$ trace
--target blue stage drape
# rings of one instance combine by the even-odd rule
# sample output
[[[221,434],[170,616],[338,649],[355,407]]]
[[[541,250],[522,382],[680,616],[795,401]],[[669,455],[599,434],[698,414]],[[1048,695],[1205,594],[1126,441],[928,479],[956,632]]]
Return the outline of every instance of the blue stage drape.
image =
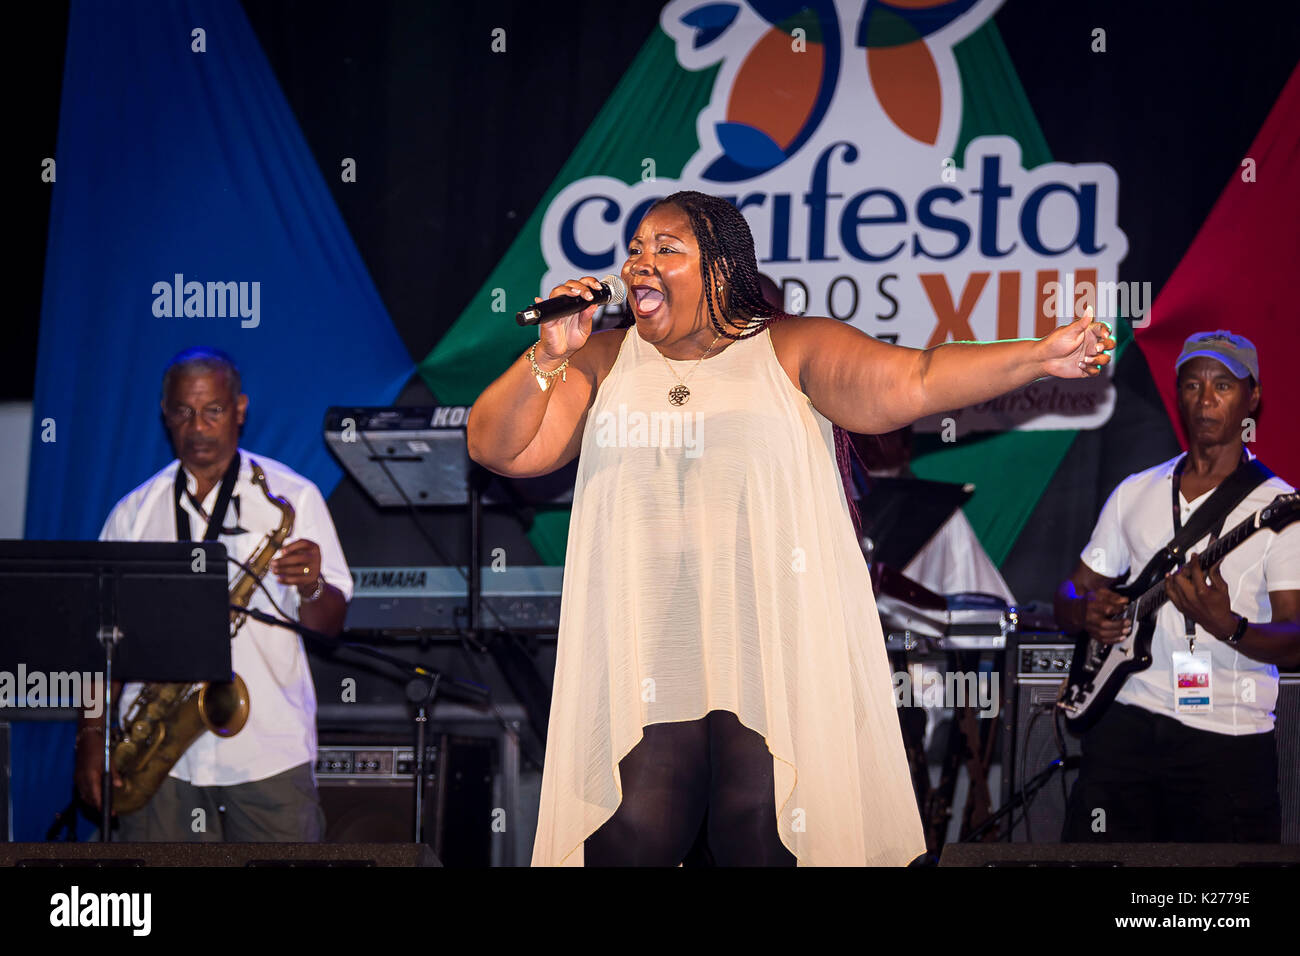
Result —
[[[172,354],[194,344],[216,345],[236,358],[251,402],[242,445],[286,462],[329,494],[342,474],[320,437],[325,407],[390,403],[414,370],[412,360],[392,324],[322,176],[340,176],[345,156],[314,157],[238,3],[228,0],[141,3],[76,0],[71,4],[40,332],[26,529],[27,538],[96,538],[112,504],[173,458],[159,415],[161,372]],[[70,793],[71,775],[70,743],[66,725],[26,724],[15,728],[13,763],[15,837],[37,840]],[[172,291],[180,275],[181,309]]]

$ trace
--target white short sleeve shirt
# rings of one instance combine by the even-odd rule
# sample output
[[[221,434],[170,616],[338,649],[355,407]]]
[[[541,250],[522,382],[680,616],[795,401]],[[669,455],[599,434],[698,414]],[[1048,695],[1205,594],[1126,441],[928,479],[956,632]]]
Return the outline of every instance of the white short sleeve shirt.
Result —
[[[1157,613],[1150,668],[1130,675],[1115,700],[1177,719],[1192,728],[1232,735],[1272,731],[1278,688],[1278,668],[1252,659],[1196,626],[1196,648],[1209,648],[1212,663],[1211,712],[1202,714],[1177,714],[1173,705],[1172,653],[1189,648],[1183,614],[1169,601]],[[1135,576],[1174,535],[1171,513],[1173,471],[1180,456],[1123,480],[1107,499],[1091,538],[1080,557],[1087,566],[1104,577],[1117,577],[1130,570]],[[1254,622],[1267,623],[1273,619],[1268,592],[1300,589],[1300,524],[1293,524],[1278,533],[1265,529],[1257,532],[1225,557],[1219,569],[1228,587],[1232,610]],[[1278,496],[1296,490],[1280,478],[1274,477],[1256,487],[1225,519],[1219,533],[1225,533]],[[1185,527],[1191,515],[1211,496],[1212,490],[1189,502],[1180,495],[1180,519]],[[1209,543],[1209,534],[1187,550],[1201,554]]]
[[[316,759],[316,696],[302,640],[296,633],[247,619],[232,643],[232,665],[249,688],[250,718],[240,733],[226,739],[207,732],[199,737],[174,766],[170,775],[199,786],[227,786],[264,779]],[[322,495],[313,483],[272,458],[240,449],[241,463],[220,539],[230,555],[247,564],[268,533],[280,524],[280,512],[252,481],[251,460],[263,469],[270,492],[289,501],[296,513],[289,541],[308,539],[318,544],[322,557],[322,577],[350,600],[353,581]],[[180,461],[174,461],[118,502],[110,514],[99,537],[106,541],[177,541],[173,486]],[[281,586],[269,570],[262,580],[283,612],[297,618],[299,603],[297,587]],[[201,538],[207,523],[184,495],[181,504],[189,515],[192,537]],[[249,607],[275,614],[265,592],[256,588]],[[119,713],[124,713],[142,685],[135,683],[123,687]],[[220,489],[215,486],[201,505],[210,514]],[[232,563],[227,570],[232,583],[241,570]],[[195,490],[195,480],[187,473],[188,488]]]

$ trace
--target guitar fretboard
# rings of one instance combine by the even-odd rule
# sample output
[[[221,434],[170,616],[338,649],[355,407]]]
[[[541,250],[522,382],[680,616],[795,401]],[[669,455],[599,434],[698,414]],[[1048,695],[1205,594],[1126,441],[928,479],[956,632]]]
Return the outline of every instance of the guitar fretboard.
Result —
[[[1219,564],[1224,557],[1258,530],[1259,513],[1256,512],[1210,544],[1200,556],[1201,567],[1206,573]],[[1156,613],[1168,599],[1163,578],[1143,593],[1136,603],[1135,620],[1142,621],[1147,615]]]

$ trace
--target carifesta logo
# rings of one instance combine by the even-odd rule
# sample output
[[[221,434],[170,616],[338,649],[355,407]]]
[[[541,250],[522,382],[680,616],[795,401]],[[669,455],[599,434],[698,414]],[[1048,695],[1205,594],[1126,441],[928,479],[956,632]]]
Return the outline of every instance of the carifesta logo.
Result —
[[[680,188],[726,196],[744,212],[753,232],[760,266],[784,291],[788,311],[839,318],[883,340],[922,349],[948,341],[1039,337],[1089,306],[1106,322],[1127,240],[1117,223],[1118,178],[1110,165],[1051,163],[1026,170],[1018,143],[1008,137],[979,137],[955,157],[962,116],[962,88],[953,48],[990,19],[1002,0],[886,1],[750,0],[746,3],[673,0],[661,13],[661,27],[672,40],[681,69],[718,68],[710,101],[695,119],[699,147],[676,180],[648,177],[632,184],[600,176],[574,181],[561,190],[545,212],[540,240],[548,268],[542,290],[572,276],[618,271],[635,228],[652,202]],[[1094,380],[1036,383],[1006,399],[952,412],[958,431],[1097,427],[1110,416],[1114,397],[1108,368]],[[917,423],[922,430],[952,429],[941,417]]]

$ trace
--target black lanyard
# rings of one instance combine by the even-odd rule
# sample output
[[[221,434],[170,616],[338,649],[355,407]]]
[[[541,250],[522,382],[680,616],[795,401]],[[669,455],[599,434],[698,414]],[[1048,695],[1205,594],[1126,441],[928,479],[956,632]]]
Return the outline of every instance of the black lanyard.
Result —
[[[216,541],[221,533],[225,517],[241,465],[241,457],[237,452],[231,461],[222,479],[217,499],[202,540],[207,541]],[[187,483],[183,466],[178,465],[175,482],[174,501],[177,541],[192,541],[192,537],[188,513],[184,509],[181,504],[182,495],[187,492]]]
[[[1181,531],[1183,526],[1181,520],[1180,485],[1183,469],[1190,456],[1186,452],[1174,467],[1172,486],[1172,513],[1175,538]],[[1195,624],[1189,616],[1184,615],[1185,625],[1185,633],[1192,636],[1195,632]],[[1226,512],[1211,533],[1211,540],[1217,539],[1227,516]],[[1183,555],[1186,549],[1182,549],[1178,556],[1178,568],[1182,569],[1184,559]],[[1238,466],[1247,463],[1249,458],[1243,446],[1241,461]]]

